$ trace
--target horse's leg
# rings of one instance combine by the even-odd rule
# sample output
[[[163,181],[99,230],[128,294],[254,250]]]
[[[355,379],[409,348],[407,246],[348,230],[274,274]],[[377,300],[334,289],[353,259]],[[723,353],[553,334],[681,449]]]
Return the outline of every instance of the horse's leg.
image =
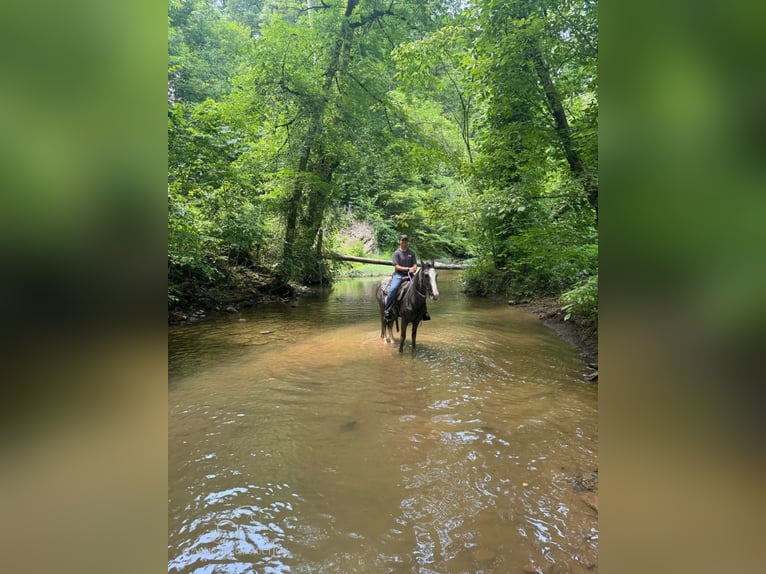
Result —
[[[381,328],[381,332],[380,336],[385,342],[386,332],[386,324],[385,319],[383,314],[383,310],[381,307],[380,312]]]
[[[403,351],[404,344],[406,337],[406,333],[408,322],[404,319],[402,319],[401,341],[400,342],[399,352],[402,353]]]
[[[417,330],[419,325],[419,321],[413,323],[412,338],[412,348],[413,352],[415,351],[416,339]]]

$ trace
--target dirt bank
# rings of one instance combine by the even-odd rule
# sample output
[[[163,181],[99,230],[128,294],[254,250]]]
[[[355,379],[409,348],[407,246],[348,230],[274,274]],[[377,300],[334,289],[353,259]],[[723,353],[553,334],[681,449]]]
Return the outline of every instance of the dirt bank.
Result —
[[[297,284],[281,282],[265,269],[258,270],[242,266],[230,268],[226,277],[216,282],[205,283],[198,280],[181,283],[177,288],[174,301],[168,305],[168,322],[172,324],[199,321],[201,318],[219,313],[238,313],[243,309],[251,308],[269,302],[281,301],[287,302],[311,291],[310,288]]]
[[[545,298],[522,304],[509,303],[536,315],[548,327],[552,329],[562,338],[582,352],[590,364],[598,365],[598,345],[597,336],[590,335],[574,320],[564,321],[565,314],[556,297]]]

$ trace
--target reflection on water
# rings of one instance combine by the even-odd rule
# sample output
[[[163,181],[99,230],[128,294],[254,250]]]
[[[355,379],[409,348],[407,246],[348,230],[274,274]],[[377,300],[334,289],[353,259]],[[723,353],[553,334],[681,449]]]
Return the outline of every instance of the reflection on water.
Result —
[[[466,298],[459,291],[455,274],[441,272],[439,302],[429,304],[433,320],[420,325],[416,354],[380,341],[374,279],[343,281],[329,292],[288,305],[263,306],[249,314],[172,328],[169,335],[169,571],[178,573],[311,572],[516,572],[532,571],[593,572],[597,561],[597,517],[593,501],[573,487],[572,476],[590,476],[597,468],[597,386],[582,382],[583,364],[576,352],[531,316],[499,302]]]

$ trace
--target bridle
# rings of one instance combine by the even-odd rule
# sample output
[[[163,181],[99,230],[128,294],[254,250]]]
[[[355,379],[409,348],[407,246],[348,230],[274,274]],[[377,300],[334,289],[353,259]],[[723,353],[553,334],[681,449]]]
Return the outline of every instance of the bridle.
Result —
[[[426,290],[425,288],[426,293],[422,293],[418,290],[417,286],[417,282],[415,280],[415,276],[419,272],[423,270],[422,266],[415,274],[408,273],[412,286],[416,293],[425,299],[427,299],[428,293],[432,294],[432,289],[430,279],[426,284]]]

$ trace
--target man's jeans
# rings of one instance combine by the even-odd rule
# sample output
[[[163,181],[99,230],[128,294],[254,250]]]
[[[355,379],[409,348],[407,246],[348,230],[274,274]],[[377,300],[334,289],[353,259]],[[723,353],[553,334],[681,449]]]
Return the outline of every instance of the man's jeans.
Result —
[[[405,276],[395,273],[392,278],[389,288],[385,306],[385,309],[389,309],[391,306],[394,300],[399,287],[403,280],[404,280]]]

